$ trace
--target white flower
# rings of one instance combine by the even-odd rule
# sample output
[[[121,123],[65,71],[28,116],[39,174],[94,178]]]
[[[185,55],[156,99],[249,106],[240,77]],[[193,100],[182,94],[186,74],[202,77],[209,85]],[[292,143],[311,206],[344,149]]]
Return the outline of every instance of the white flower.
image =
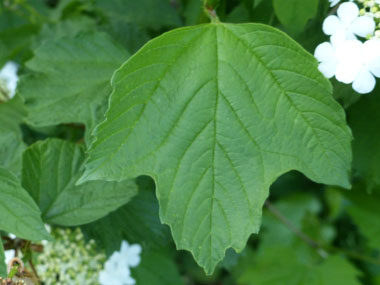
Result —
[[[125,257],[127,264],[131,267],[135,267],[139,264],[141,260],[140,256],[141,250],[142,250],[140,245],[136,244],[129,246],[129,244],[125,241],[123,241],[121,247],[121,254]]]
[[[0,80],[4,81],[9,92],[9,98],[13,98],[15,94],[18,78],[17,73],[18,67],[14,62],[8,61],[5,65],[0,71]]]
[[[380,78],[380,40],[376,39],[372,39],[365,42],[364,44],[358,40],[347,40],[343,42],[326,42],[319,45],[315,51],[315,57],[320,61],[319,70],[328,78],[335,76],[337,80],[346,84],[354,83],[352,86],[355,91],[361,94],[365,94],[371,92],[374,88],[376,84],[375,76]]]
[[[371,17],[365,16],[359,16],[359,9],[357,5],[351,2],[345,2],[340,5],[337,11],[338,16],[332,15],[327,17],[324,21],[323,26],[323,30],[326,35],[330,35],[333,37],[337,37],[350,40],[351,39],[356,39],[356,36],[365,37],[373,34],[376,26],[375,21]]]
[[[135,244],[130,246],[125,240],[122,243],[120,252],[114,252],[108,260],[106,261],[104,269],[100,272],[99,277],[99,282],[103,285],[135,285],[135,280],[131,276],[130,267],[135,267],[139,264],[141,260],[140,256],[141,250],[141,245]]]
[[[15,253],[14,250],[6,250],[5,252],[4,250],[5,258],[5,263],[8,264],[10,264],[8,263],[12,260],[11,259],[15,257]]]

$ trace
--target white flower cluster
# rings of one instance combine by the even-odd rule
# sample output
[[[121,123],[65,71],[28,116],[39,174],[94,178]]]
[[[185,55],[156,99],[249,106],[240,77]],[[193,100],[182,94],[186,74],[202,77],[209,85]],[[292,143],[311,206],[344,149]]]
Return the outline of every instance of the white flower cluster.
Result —
[[[376,84],[376,77],[380,77],[380,37],[377,37],[380,27],[378,23],[380,19],[377,13],[380,9],[380,0],[374,0],[370,1],[360,0],[361,4],[364,7],[361,11],[357,5],[351,1],[340,4],[337,10],[337,15],[331,15],[326,18],[323,24],[323,32],[330,37],[330,41],[320,44],[316,49],[314,55],[320,63],[319,70],[328,78],[335,77],[339,81],[346,84],[352,84],[353,89],[360,94],[370,93],[374,88]],[[330,1],[333,6],[340,1],[331,1]]]
[[[121,247],[120,251],[114,252],[106,262],[105,265],[104,270],[101,271],[99,275],[99,282],[103,285],[133,285],[137,282],[131,277],[130,267],[135,267],[139,264],[141,260],[140,255],[142,249],[140,245],[136,244],[130,245],[125,241],[123,241]]]
[[[10,61],[6,63],[4,67],[0,70],[0,95],[1,97],[12,98],[14,97],[18,80],[18,76],[17,73],[18,67],[15,63]]]
[[[75,231],[59,229],[52,230],[52,234],[55,238],[55,242],[44,242],[44,252],[38,256],[36,269],[42,281],[46,284],[65,285],[69,284],[74,285],[87,285],[98,284],[98,275],[106,258],[104,254],[97,253],[96,248],[95,241],[91,240],[87,243],[84,239],[83,235],[79,228],[75,230]]]

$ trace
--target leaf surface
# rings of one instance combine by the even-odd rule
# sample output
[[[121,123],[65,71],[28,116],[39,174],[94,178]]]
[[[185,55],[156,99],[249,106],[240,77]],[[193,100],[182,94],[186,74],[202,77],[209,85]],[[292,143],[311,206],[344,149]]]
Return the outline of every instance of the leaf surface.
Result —
[[[43,142],[39,142],[33,145],[26,150],[23,157],[23,163],[22,182],[24,186],[39,206],[42,212],[42,217],[45,223],[67,226],[73,226],[88,223],[98,219],[115,210],[129,201],[137,193],[137,186],[133,180],[128,180],[121,182],[92,181],[76,187],[75,183],[83,173],[84,169],[84,149],[77,145],[65,141],[54,139],[50,139]]]
[[[20,83],[19,92],[25,99],[29,114],[26,120],[37,127],[56,125],[62,123],[84,123],[87,129],[86,138],[88,142],[93,127],[103,119],[103,114],[106,109],[109,95],[111,91],[110,80],[113,73],[128,57],[127,51],[120,47],[106,34],[100,33],[96,34],[83,34],[73,38],[61,38],[44,42],[35,52],[33,59],[28,62],[27,66],[33,73],[23,77]]]
[[[280,21],[289,31],[294,33],[298,33],[302,32],[306,25],[308,21],[316,16],[318,9],[319,0],[273,0],[273,5],[276,15]]]
[[[377,88],[372,96],[365,96],[356,104],[352,105],[348,111],[349,117],[349,123],[352,129],[354,137],[353,146],[353,168],[356,174],[364,179],[368,190],[380,187],[380,115],[379,113],[380,103],[378,99],[380,94],[380,88]]]
[[[24,106],[20,98],[16,97],[13,99],[5,103],[0,103],[0,165],[12,171],[17,175],[21,173],[21,163],[22,153],[25,148],[25,145],[22,139],[22,133],[20,127],[23,119],[26,114]]]
[[[173,236],[178,248],[190,250],[199,264],[210,274],[218,262],[222,260],[226,249],[232,246],[237,252],[242,250],[250,234],[259,230],[262,206],[268,195],[269,186],[282,174],[293,169],[300,171],[316,182],[350,187],[348,176],[351,160],[351,133],[345,122],[345,112],[332,97],[330,84],[318,71],[315,59],[284,34],[275,29],[259,24],[234,25],[230,24],[209,24],[174,30],[149,42],[117,71],[112,79],[114,89],[105,121],[96,128],[96,140],[91,146],[84,176],[81,181],[96,179],[119,180],[144,174],[152,176],[156,181],[161,221],[171,226]]]
[[[0,166],[0,230],[12,233],[18,237],[34,241],[39,241],[45,239],[49,239],[49,235],[45,228],[41,218],[41,214],[39,208],[27,192],[23,189],[19,180],[14,174]]]
[[[1,237],[0,235],[0,277],[1,277],[5,278],[7,275],[7,270],[5,262],[5,257],[4,250]]]

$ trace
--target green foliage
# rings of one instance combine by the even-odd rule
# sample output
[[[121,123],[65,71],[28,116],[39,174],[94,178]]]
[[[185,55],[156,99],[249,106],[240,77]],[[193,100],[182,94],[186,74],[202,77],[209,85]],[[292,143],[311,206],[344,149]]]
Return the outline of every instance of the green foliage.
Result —
[[[38,127],[49,126],[64,123],[82,123],[87,126],[86,141],[89,141],[91,130],[102,118],[111,89],[109,82],[114,70],[128,57],[128,53],[113,41],[107,34],[84,34],[73,38],[60,38],[56,40],[46,41],[34,51],[34,58],[27,62],[27,68],[34,72],[23,77],[19,89],[20,93],[24,98],[29,112],[26,120],[33,125]]]
[[[84,149],[77,145],[67,142],[55,139],[51,139],[33,145],[26,150],[23,156],[23,162],[22,183],[24,187],[33,198],[41,210],[44,222],[55,225],[72,226],[88,223],[98,219],[102,217],[126,203],[136,194],[137,188],[133,180],[128,180],[120,182],[93,181],[77,186],[75,184],[78,179],[84,172]]]
[[[354,167],[356,174],[361,176],[364,180],[369,190],[370,190],[377,186],[380,186],[380,133],[379,131],[380,115],[378,111],[380,107],[378,96],[380,95],[380,90],[378,87],[375,91],[375,96],[368,96],[361,99],[358,103],[353,105],[349,110],[350,120],[350,125],[352,129],[355,140],[353,141]]]
[[[52,243],[43,223],[54,225],[57,231],[65,232],[67,227],[80,226],[86,239],[95,241],[98,256],[110,256],[119,250],[123,240],[142,246],[141,264],[131,270],[137,284],[220,284],[291,285],[380,284],[379,194],[380,181],[379,88],[364,97],[354,93],[350,87],[323,77],[312,54],[318,44],[329,39],[322,33],[322,22],[334,12],[326,0],[5,0],[0,2],[0,69],[9,59],[17,63],[20,80],[13,100],[0,95],[0,276],[6,276],[3,245],[23,253],[26,265],[31,257],[39,271],[49,265],[49,248],[54,247],[56,259],[43,278],[46,284],[55,283],[62,259],[62,269],[75,257],[75,270],[89,255],[63,254],[73,241]],[[43,255],[46,259],[37,258],[35,241],[49,240]],[[99,266],[94,263],[91,278],[96,283]],[[87,277],[79,272],[73,279]]]
[[[223,258],[226,249],[232,247],[238,251],[243,249],[249,235],[259,229],[261,208],[268,195],[268,188],[278,176],[292,169],[303,171],[307,176],[316,181],[349,187],[348,172],[350,165],[350,132],[346,125],[343,110],[332,98],[330,84],[315,70],[315,61],[295,43],[278,31],[259,25],[226,25],[216,24],[172,31],[152,41],[142,49],[116,73],[113,79],[114,90],[105,122],[99,125],[96,131],[96,140],[91,147],[84,180],[99,179],[121,180],[143,174],[149,174],[155,177],[161,209],[161,220],[171,226],[178,248],[191,250],[198,262],[210,273]],[[293,144],[284,144],[284,137],[289,137]],[[295,67],[291,70],[287,69],[290,60]],[[233,55],[237,52],[243,56],[238,59]],[[280,53],[275,60],[269,60]]]
[[[300,0],[273,0],[274,10],[277,16],[280,21],[290,32],[295,33],[299,33],[303,31],[308,21],[309,20],[316,16],[318,8],[319,0],[306,0],[308,1]]]
[[[330,285],[341,284],[359,285],[358,277],[360,272],[343,257],[338,255],[330,255],[324,251],[322,247],[318,249],[314,249],[294,235],[293,232],[269,212],[264,212],[263,229],[263,243],[260,244],[258,253],[249,252],[242,260],[237,268],[239,284],[281,285],[286,279],[286,284],[293,285],[316,285],[321,284]],[[281,201],[276,207],[286,218],[293,225],[311,237],[320,244],[329,244],[331,241],[331,234],[326,234],[326,226],[319,224],[315,216],[319,213],[321,206],[318,200],[306,195],[297,195]]]
[[[106,253],[110,254],[116,250],[119,250],[122,240],[127,240],[132,243],[139,243],[146,248],[152,248],[157,249],[168,244],[170,234],[167,227],[161,224],[159,217],[159,208],[156,197],[152,191],[148,178],[142,177],[138,179],[139,189],[139,193],[131,202],[101,219],[82,228],[87,235],[95,240],[106,249]],[[148,185],[143,186],[142,183],[148,182]]]
[[[184,283],[173,260],[167,252],[163,251],[146,251],[141,256],[142,260],[140,265],[134,269],[132,269],[132,274],[136,280],[136,284],[144,284],[167,285],[180,285]]]
[[[0,240],[0,277],[1,277],[5,278],[7,275],[7,270],[6,265],[4,261],[5,259],[4,250],[1,238]]]
[[[2,219],[0,221],[0,230],[6,231],[14,234],[21,238],[37,241],[44,239],[49,239],[49,235],[47,232],[41,219],[41,213],[38,207],[28,193],[23,189],[19,180],[13,173],[1,167],[0,168],[0,211]]]
[[[21,164],[22,152],[25,148],[25,144],[22,140],[22,135],[20,125],[25,115],[25,109],[23,104],[20,98],[16,97],[16,98],[6,103],[0,104],[0,134],[1,132],[0,141],[0,166],[4,167],[13,172],[17,174],[21,174]]]

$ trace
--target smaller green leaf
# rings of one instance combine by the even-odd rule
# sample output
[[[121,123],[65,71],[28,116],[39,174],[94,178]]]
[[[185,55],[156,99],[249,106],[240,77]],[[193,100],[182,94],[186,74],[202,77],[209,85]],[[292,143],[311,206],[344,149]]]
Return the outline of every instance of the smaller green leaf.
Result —
[[[302,32],[306,25],[309,20],[315,17],[318,10],[318,6],[319,0],[273,0],[273,4],[275,12],[278,18],[283,25],[292,33],[298,33]]]
[[[170,254],[164,251],[142,251],[141,262],[136,268],[132,268],[132,275],[135,279],[137,284],[143,284],[166,285],[179,285],[184,284],[184,281],[182,280],[177,267]]]
[[[25,148],[25,144],[22,140],[22,135],[20,127],[23,118],[26,114],[24,106],[21,100],[17,97],[10,101],[0,104],[0,165],[12,171],[16,174],[21,174],[21,161],[22,153]]]
[[[310,250],[307,246],[299,247],[295,251],[292,247],[274,245],[261,250],[259,253],[252,254],[246,259],[244,264],[240,264],[239,270],[242,272],[238,279],[238,284],[251,285],[284,285],[334,285],[338,284],[353,285],[357,285],[361,284],[358,279],[359,271],[345,259],[336,255],[330,256],[324,260],[320,259],[316,261],[309,257],[307,252]]]
[[[374,248],[380,249],[380,237],[378,233],[380,232],[380,223],[379,225],[380,215],[379,209],[380,201],[380,189],[376,189],[370,194],[366,193],[365,188],[359,185],[355,185],[355,187],[350,191],[342,191],[345,197],[347,197],[351,203],[346,207],[346,209],[353,219],[355,223],[358,227],[360,231],[367,239],[370,246]]]
[[[14,234],[18,237],[34,241],[37,241],[45,239],[51,239],[43,224],[40,211],[38,207],[33,200],[22,187],[17,177],[13,173],[1,167],[0,168],[0,229]]]
[[[380,94],[380,87],[377,87],[371,96],[364,96],[358,103],[351,106],[348,110],[349,125],[351,126],[354,135],[353,148],[353,168],[359,176],[365,180],[365,183],[369,191],[380,185],[380,134],[379,130],[380,122],[380,112],[379,114],[380,104],[379,96]]]
[[[168,0],[138,0],[140,1],[132,0],[96,0],[95,2],[97,7],[99,7],[102,12],[104,12],[111,21],[116,20],[116,21],[121,20],[129,23],[133,22],[146,28],[157,30],[163,27],[176,27],[181,24],[181,20],[175,9]]]
[[[80,176],[84,173],[84,169],[83,165],[85,157],[83,147],[65,141],[54,139],[50,139],[43,142],[39,142],[33,145],[26,150],[23,156],[23,161],[22,182],[24,186],[39,206],[42,212],[42,218],[47,223],[67,226],[71,226],[83,224],[91,222],[100,218],[115,210],[127,202],[136,194],[137,190],[136,183],[132,180],[127,180],[120,182],[116,182],[94,181],[77,186],[75,184]]]
[[[5,257],[4,250],[1,237],[0,235],[0,277],[1,277],[5,278],[7,275],[7,268],[5,262]]]
[[[89,141],[92,128],[103,118],[103,114],[107,107],[108,98],[111,91],[110,80],[114,71],[130,56],[127,51],[116,43],[107,34],[100,33],[96,34],[81,34],[73,38],[69,37],[46,41],[34,51],[36,55],[26,65],[32,73],[20,78],[19,93],[24,97],[28,112],[27,121],[34,126],[39,127],[50,126],[65,123],[85,123],[87,131],[85,140]]]

